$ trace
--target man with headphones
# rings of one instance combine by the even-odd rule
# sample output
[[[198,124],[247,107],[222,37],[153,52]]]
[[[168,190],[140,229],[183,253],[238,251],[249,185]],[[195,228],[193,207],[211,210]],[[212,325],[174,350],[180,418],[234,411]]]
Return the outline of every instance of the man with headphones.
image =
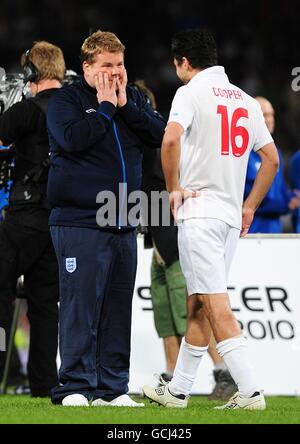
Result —
[[[10,195],[8,208],[0,228],[0,326],[5,329],[8,343],[15,293],[15,284],[18,277],[23,274],[28,305],[28,317],[30,324],[30,344],[28,366],[28,378],[32,396],[49,396],[51,388],[57,384],[57,369],[56,365],[58,326],[57,304],[59,295],[57,262],[48,227],[48,220],[50,212],[46,197],[49,159],[49,147],[46,123],[46,114],[49,98],[60,86],[65,74],[65,64],[63,54],[60,48],[45,41],[34,42],[33,47],[24,54],[21,61],[24,71],[24,82],[28,83],[33,96],[11,106],[0,118],[0,144],[14,147],[15,164],[13,172],[13,184]],[[0,381],[2,376],[5,359],[5,352],[0,352]]]

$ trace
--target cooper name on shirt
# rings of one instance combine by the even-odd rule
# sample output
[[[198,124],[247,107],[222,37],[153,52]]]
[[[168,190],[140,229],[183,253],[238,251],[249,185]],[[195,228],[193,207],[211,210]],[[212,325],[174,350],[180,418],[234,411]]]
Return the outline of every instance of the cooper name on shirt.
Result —
[[[224,97],[230,99],[231,99],[244,100],[240,91],[235,89],[223,89],[215,87],[212,88],[212,89],[215,96],[220,97]]]

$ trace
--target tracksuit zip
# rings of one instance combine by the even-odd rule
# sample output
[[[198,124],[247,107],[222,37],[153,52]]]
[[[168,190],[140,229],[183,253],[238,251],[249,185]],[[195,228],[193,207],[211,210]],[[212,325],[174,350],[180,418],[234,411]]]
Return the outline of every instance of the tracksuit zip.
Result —
[[[123,180],[122,182],[123,184],[127,184],[126,170],[124,158],[122,148],[118,134],[116,122],[112,119],[113,126],[114,132],[117,142],[121,161],[122,167],[122,176]],[[122,227],[122,212],[126,195],[126,191],[127,187],[122,187],[122,189],[121,206],[119,207],[118,228],[119,229],[123,228]]]

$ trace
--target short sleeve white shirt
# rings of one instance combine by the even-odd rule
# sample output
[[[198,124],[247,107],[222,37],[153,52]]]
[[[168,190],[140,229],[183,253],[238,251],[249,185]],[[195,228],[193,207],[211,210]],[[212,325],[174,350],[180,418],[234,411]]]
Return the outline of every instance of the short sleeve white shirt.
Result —
[[[183,127],[184,132],[181,138],[180,183],[183,188],[199,191],[199,197],[187,199],[179,211],[178,216],[181,220],[198,217],[216,218],[224,221],[234,227],[240,229],[242,220],[242,206],[248,160],[251,149],[256,151],[273,140],[266,126],[260,106],[256,100],[234,85],[230,83],[222,65],[205,69],[195,75],[190,82],[178,89],[173,100],[169,118],[169,122],[177,122]]]

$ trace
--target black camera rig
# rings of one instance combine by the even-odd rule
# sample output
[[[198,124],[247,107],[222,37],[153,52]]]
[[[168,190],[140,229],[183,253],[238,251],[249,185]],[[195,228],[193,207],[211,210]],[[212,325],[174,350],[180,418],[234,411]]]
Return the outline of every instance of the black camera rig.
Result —
[[[0,115],[4,112],[14,104],[26,98],[30,97],[30,91],[28,85],[24,81],[24,77],[23,73],[7,73],[3,67],[0,67]],[[79,79],[80,76],[72,70],[67,70],[62,84],[70,84]]]
[[[6,73],[4,68],[0,67],[0,116],[14,104],[31,96],[29,87],[24,81],[24,77],[23,73]],[[0,146],[0,189],[3,188],[6,193],[9,189],[9,184],[12,178],[12,173],[14,166],[14,156],[15,152],[13,146],[7,147]],[[79,75],[75,72],[71,70],[67,70],[62,84],[70,84],[79,79]]]

